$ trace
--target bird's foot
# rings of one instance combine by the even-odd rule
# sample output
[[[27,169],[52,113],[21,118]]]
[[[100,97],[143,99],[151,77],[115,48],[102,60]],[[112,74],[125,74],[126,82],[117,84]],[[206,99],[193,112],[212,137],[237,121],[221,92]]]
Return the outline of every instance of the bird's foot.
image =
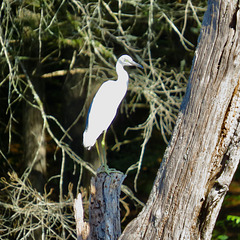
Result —
[[[122,173],[122,172],[117,170],[113,168],[110,168],[106,165],[108,164],[103,164],[98,168],[97,173],[107,173],[107,175],[110,175],[112,173]]]

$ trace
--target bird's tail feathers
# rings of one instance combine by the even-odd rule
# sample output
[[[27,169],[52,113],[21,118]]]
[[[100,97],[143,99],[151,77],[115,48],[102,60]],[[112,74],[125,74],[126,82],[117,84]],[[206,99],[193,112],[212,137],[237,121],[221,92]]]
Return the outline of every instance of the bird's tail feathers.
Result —
[[[97,139],[101,133],[96,136],[96,134],[92,134],[88,131],[85,130],[83,134],[83,146],[89,150],[92,148],[90,147],[93,147],[96,142]]]

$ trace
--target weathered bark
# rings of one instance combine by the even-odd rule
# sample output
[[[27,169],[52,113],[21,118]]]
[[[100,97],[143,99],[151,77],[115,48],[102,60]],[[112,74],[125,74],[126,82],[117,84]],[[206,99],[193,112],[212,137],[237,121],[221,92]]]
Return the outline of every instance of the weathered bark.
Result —
[[[165,153],[164,159],[160,168],[147,204],[137,218],[127,226],[120,239],[195,239],[211,239],[212,231],[223,200],[239,162],[240,152],[240,45],[239,1],[234,0],[228,1],[224,0],[211,0],[208,4],[208,8],[203,21],[202,29],[192,68],[185,98],[182,104],[171,141]]]
[[[121,234],[120,214],[119,201],[121,189],[121,185],[125,177],[122,173],[114,172],[109,175],[104,172],[96,174],[98,176],[92,178],[91,183],[91,194],[90,201],[89,214],[90,234],[88,239],[105,239],[114,240],[118,239]]]

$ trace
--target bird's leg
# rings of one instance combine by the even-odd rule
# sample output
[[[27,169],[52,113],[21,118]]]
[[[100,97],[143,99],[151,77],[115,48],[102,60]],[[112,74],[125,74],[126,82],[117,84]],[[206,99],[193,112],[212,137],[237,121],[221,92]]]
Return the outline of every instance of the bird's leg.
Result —
[[[103,159],[103,164],[105,168],[107,168],[107,164],[106,151],[105,139],[106,137],[106,129],[103,134],[103,138],[101,142],[102,147]]]
[[[104,163],[104,161],[100,153],[98,142],[98,140],[96,140],[96,148],[100,161],[102,166]]]
[[[108,168],[106,154],[106,148],[105,141],[106,135],[106,131],[104,131],[103,136],[103,138],[101,142],[102,150],[101,160],[101,164],[102,164],[100,169],[99,172],[104,172],[108,174],[109,176],[112,173],[121,173],[121,172],[115,169],[112,169]],[[97,150],[99,154],[99,150],[98,146],[99,148],[97,141],[96,142],[96,146],[98,150]]]

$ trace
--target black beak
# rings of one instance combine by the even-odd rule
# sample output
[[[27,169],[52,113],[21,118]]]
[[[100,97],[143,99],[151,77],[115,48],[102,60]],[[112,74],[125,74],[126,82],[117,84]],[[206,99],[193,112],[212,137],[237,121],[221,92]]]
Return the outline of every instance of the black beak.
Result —
[[[132,66],[135,66],[143,69],[143,66],[133,61],[132,64]]]

